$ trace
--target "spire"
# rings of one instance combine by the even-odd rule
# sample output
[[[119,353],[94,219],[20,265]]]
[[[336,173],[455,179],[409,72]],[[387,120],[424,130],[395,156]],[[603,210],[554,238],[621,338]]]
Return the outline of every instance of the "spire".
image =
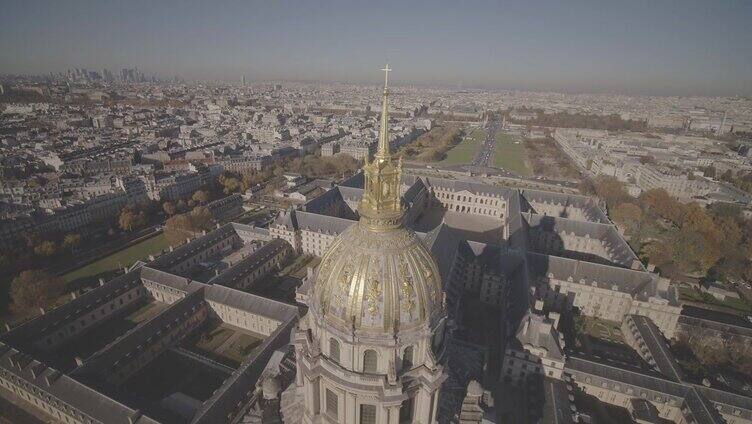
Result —
[[[378,150],[376,155],[379,159],[384,158],[390,154],[389,149],[388,115],[388,75],[391,70],[388,64],[381,70],[385,72],[385,80],[382,100],[381,121],[381,125],[378,144]]]
[[[364,165],[365,183],[365,188],[359,211],[361,221],[372,229],[379,230],[398,227],[401,225],[402,215],[400,191],[402,160],[394,161],[389,150],[388,123],[388,74],[391,70],[387,64],[382,70],[385,74],[381,120],[381,126],[378,143],[378,149],[372,162]]]

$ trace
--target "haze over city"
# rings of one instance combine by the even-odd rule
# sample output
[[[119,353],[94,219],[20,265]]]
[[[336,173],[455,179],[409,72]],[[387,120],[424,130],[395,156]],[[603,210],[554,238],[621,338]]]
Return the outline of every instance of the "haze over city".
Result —
[[[0,4],[0,424],[667,424],[752,424],[752,38],[750,1],[435,1],[431,2],[259,1],[26,1]]]
[[[374,65],[388,61],[399,71],[394,83],[479,88],[577,92],[609,92],[656,95],[750,95],[752,84],[752,31],[748,30],[752,14],[752,3],[745,1],[565,1],[289,2],[126,1],[4,1],[0,22],[0,73],[38,73],[59,72],[72,67],[92,68],[136,66],[149,75],[209,80],[239,80],[243,74],[249,79],[371,83]]]

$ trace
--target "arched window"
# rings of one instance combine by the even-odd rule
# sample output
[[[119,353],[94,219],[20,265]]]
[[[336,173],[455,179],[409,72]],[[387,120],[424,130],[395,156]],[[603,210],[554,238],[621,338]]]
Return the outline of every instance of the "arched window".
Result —
[[[364,354],[363,361],[363,371],[367,373],[377,373],[377,367],[378,363],[377,354],[374,350],[366,350]]]
[[[329,342],[329,355],[330,359],[337,363],[341,362],[340,361],[340,347],[339,343],[336,339],[332,338],[331,338]]]
[[[412,346],[408,346],[405,350],[403,355],[402,368],[404,370],[408,370],[412,368],[413,364],[413,348]]]

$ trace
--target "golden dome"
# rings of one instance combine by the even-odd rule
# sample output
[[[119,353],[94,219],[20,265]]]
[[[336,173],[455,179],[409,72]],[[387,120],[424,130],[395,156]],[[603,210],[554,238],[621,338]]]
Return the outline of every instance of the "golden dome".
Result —
[[[434,312],[442,312],[443,292],[437,266],[431,254],[415,233],[403,227],[377,232],[362,222],[353,225],[334,240],[324,255],[317,275],[312,298],[314,310],[325,318],[329,323],[348,329],[353,328],[365,330],[405,329],[418,326],[431,318]]]
[[[394,161],[389,151],[387,96],[388,92],[385,83],[378,150],[373,161],[364,166],[365,187],[359,210],[361,220],[346,230],[335,239],[324,254],[317,273],[312,295],[312,309],[330,323],[347,329],[372,330],[405,329],[419,326],[443,315],[443,290],[437,266],[430,252],[414,232],[402,224],[403,212],[400,200],[401,161]]]

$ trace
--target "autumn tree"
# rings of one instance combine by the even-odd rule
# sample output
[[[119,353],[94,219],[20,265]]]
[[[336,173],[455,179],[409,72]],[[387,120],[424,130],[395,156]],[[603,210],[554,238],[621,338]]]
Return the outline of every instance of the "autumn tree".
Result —
[[[182,214],[174,216],[167,220],[165,224],[164,235],[171,244],[176,245],[182,244],[186,239],[194,236],[199,232],[203,230],[211,230],[214,225],[214,220],[209,210],[205,207],[200,206],[195,208],[189,213]]]
[[[193,231],[191,229],[190,218],[185,214],[179,214],[170,218],[165,222],[164,233],[166,238],[171,245],[179,245],[185,242],[186,239],[194,235]]]
[[[12,311],[18,314],[22,314],[31,308],[46,307],[53,303],[55,299],[63,293],[64,283],[61,278],[54,276],[43,270],[29,270],[21,273],[12,281],[10,290]]]
[[[55,242],[50,240],[45,240],[40,242],[34,246],[34,252],[37,256],[46,257],[54,256],[57,252],[57,246]]]
[[[596,193],[610,208],[622,203],[628,202],[631,198],[624,187],[624,184],[617,180],[616,178],[607,176],[598,176],[594,183]]]
[[[634,203],[626,202],[625,203],[621,203],[615,207],[612,213],[612,218],[617,222],[629,226],[633,226],[640,222],[642,218],[642,211],[640,207]]]
[[[644,192],[640,195],[639,199],[645,208],[653,212],[662,218],[671,221],[676,225],[680,225],[683,211],[682,205],[671,196],[663,189],[652,189]]]
[[[62,243],[63,248],[71,250],[76,248],[81,245],[82,238],[80,234],[74,233],[70,233],[65,236],[63,240],[63,245]]]
[[[674,249],[672,245],[662,240],[657,240],[645,245],[642,250],[642,256],[646,258],[651,263],[659,267],[662,267],[673,262],[674,256]]]
[[[171,216],[175,214],[176,213],[176,209],[175,205],[171,202],[167,201],[169,202],[164,202],[162,206],[163,207],[163,211],[169,216]]]
[[[208,202],[210,197],[208,191],[198,190],[192,195],[192,200],[200,204],[204,204]]]
[[[147,224],[146,215],[144,211],[139,211],[137,212],[128,208],[122,210],[120,215],[118,219],[118,224],[121,229],[125,231],[130,231],[141,228]]]

